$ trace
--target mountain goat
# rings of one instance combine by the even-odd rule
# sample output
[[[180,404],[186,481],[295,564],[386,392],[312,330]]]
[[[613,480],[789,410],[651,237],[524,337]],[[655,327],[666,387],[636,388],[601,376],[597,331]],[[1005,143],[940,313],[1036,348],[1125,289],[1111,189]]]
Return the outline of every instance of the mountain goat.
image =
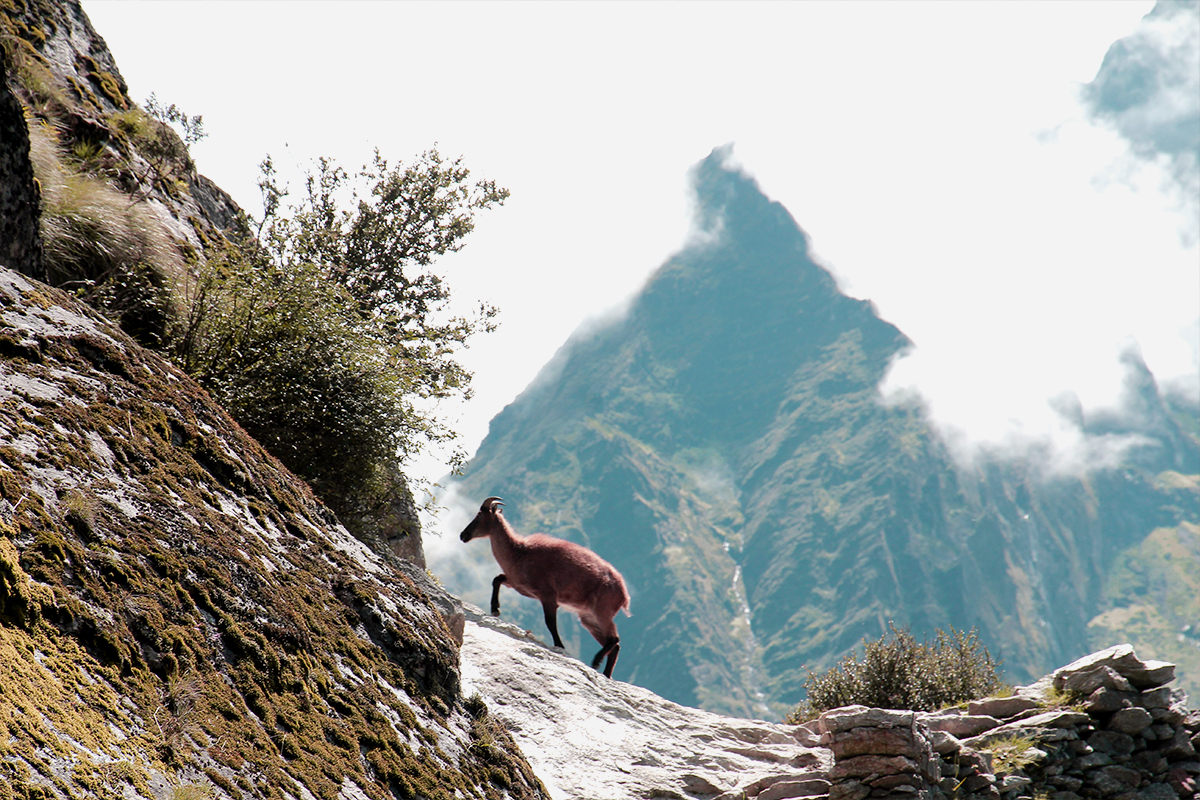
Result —
[[[561,606],[576,613],[582,625],[603,647],[592,660],[592,667],[598,669],[600,661],[607,656],[603,675],[611,677],[620,647],[615,618],[618,611],[624,609],[628,615],[630,598],[622,576],[614,567],[590,550],[574,543],[542,534],[535,534],[525,537],[516,534],[500,512],[504,502],[498,497],[488,497],[482,504],[476,516],[459,535],[463,543],[482,537],[490,538],[493,556],[504,571],[493,580],[491,615],[499,616],[499,589],[504,583],[521,594],[540,601],[555,647],[563,648],[557,626],[557,608]]]

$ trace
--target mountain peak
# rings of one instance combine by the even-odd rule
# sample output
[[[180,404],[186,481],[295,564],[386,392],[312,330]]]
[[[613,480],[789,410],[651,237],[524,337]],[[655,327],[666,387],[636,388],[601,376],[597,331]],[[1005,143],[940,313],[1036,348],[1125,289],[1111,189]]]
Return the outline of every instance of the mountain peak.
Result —
[[[722,230],[728,230],[735,235],[749,232],[747,228],[761,230],[765,224],[799,228],[782,204],[769,200],[755,179],[735,160],[731,143],[714,148],[709,155],[691,168],[689,176],[696,204],[694,224],[700,233],[712,234]],[[807,237],[800,231],[801,236],[807,245]]]
[[[1127,473],[1095,471],[1088,479],[1044,487],[1020,464],[998,461],[967,469],[958,465],[916,405],[882,403],[879,386],[895,356],[910,345],[903,332],[880,318],[870,302],[846,297],[812,255],[808,237],[782,205],[770,199],[724,145],[691,169],[697,233],[650,277],[626,315],[599,330],[574,335],[539,381],[499,415],[457,488],[467,498],[503,495],[517,530],[546,532],[587,544],[623,572],[638,612],[623,627],[619,676],[678,702],[736,715],[768,716],[799,700],[807,670],[831,665],[865,639],[885,633],[889,619],[922,635],[975,628],[1006,663],[1010,678],[1026,678],[1088,650],[1090,622],[1108,606],[1105,571],[1111,560],[1158,528],[1161,548],[1185,547],[1197,499],[1192,477],[1155,473],[1194,463],[1169,457],[1195,445],[1165,414],[1146,416],[1136,432],[1163,445],[1143,448]],[[482,605],[489,597],[490,583],[472,584],[471,570],[437,564],[434,569],[463,596]],[[1162,408],[1148,373],[1135,370],[1130,388],[1153,409]],[[537,603],[507,613],[532,630],[542,625]],[[1154,624],[1166,630],[1195,615],[1186,604]],[[1163,581],[1190,586],[1188,577],[1171,572]],[[1194,656],[1180,648],[1170,654],[1182,662]]]

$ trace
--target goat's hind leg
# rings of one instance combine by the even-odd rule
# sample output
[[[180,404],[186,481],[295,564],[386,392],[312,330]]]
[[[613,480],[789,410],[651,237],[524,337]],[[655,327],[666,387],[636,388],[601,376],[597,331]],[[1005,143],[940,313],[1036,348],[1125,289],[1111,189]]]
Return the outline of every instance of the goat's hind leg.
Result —
[[[494,616],[499,616],[500,612],[499,596],[500,586],[506,582],[506,575],[502,573],[496,576],[493,581],[493,590],[491,600],[491,614]]]
[[[610,679],[620,650],[619,636],[612,636],[604,645],[601,650],[597,653],[592,662],[593,669],[599,669],[600,662],[607,654],[607,660],[604,670],[604,675]]]
[[[606,655],[608,658],[604,671],[605,676],[611,678],[612,672],[616,662],[620,647],[616,626],[610,619],[606,625],[593,615],[587,614],[580,614],[580,622],[603,647],[593,658],[592,665],[593,669],[599,669],[599,664]]]

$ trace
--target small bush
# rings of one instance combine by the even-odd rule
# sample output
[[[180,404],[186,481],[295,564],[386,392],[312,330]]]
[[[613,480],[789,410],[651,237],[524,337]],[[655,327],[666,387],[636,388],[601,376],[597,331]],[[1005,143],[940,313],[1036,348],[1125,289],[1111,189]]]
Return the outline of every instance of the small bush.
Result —
[[[368,542],[397,538],[405,529],[411,497],[401,466],[424,447],[448,445],[457,436],[436,414],[440,399],[470,396],[470,374],[456,360],[457,351],[476,333],[492,331],[495,309],[485,304],[472,317],[450,315],[448,286],[429,266],[436,257],[460,249],[478,211],[503,203],[509,192],[490,181],[473,181],[460,159],[447,160],[431,149],[408,165],[391,166],[379,155],[353,177],[325,158],[306,179],[306,196],[290,205],[269,158],[262,163],[263,216],[253,237],[210,246],[181,291],[182,313],[169,342],[172,358],[212,394],[250,434],[309,484],[356,536]],[[466,455],[456,448],[450,465],[455,468]]]
[[[253,436],[293,471],[309,480],[315,491],[341,515],[350,508],[352,493],[383,483],[409,431],[417,424],[411,402],[412,369],[337,283],[324,279],[319,269],[311,264],[282,265],[244,258],[235,250],[210,254],[187,299],[184,325],[175,341],[174,357]]]
[[[875,641],[865,641],[862,659],[856,659],[853,653],[823,675],[809,674],[804,684],[808,699],[789,714],[790,723],[811,719],[826,710],[855,704],[881,708],[930,711],[992,694],[1002,687],[997,671],[997,666],[973,629],[968,632],[936,630],[934,643],[917,642],[908,629],[891,627],[891,633]]]

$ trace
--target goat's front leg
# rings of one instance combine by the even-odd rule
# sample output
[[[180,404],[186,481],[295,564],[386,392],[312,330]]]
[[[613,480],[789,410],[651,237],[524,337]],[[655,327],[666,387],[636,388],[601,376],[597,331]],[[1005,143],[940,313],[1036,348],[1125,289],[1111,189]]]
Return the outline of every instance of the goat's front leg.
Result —
[[[498,617],[500,613],[499,596],[500,586],[506,582],[506,575],[502,573],[496,576],[493,581],[493,591],[491,599],[491,614]]]
[[[557,601],[549,600],[542,601],[545,621],[552,635],[555,648],[566,649],[559,635],[557,624]]]

